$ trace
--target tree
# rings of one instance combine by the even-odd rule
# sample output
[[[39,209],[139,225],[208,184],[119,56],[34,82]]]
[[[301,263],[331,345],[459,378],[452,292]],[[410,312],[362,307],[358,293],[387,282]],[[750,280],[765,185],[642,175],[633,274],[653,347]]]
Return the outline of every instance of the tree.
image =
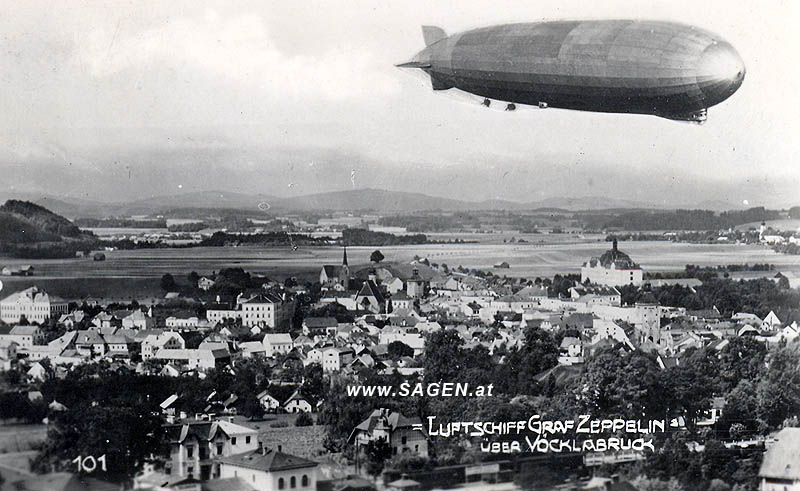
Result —
[[[253,392],[248,392],[242,397],[244,400],[241,404],[243,414],[251,420],[259,420],[263,418],[265,410]]]
[[[387,350],[389,358],[393,360],[396,360],[402,357],[407,356],[413,357],[414,353],[413,347],[412,348],[401,341],[393,341],[388,345]]]
[[[162,276],[160,283],[161,289],[168,292],[175,290],[176,284],[174,277],[169,273],[167,273]]]
[[[385,259],[384,255],[382,254],[380,250],[376,250],[371,253],[370,257],[370,261],[377,264],[381,262]]]
[[[74,407],[53,416],[50,431],[41,451],[34,461],[32,467],[39,472],[60,471],[74,471],[75,465],[72,461],[77,456],[106,456],[107,470],[104,476],[115,482],[129,483],[152,454],[162,455],[166,452],[160,418],[144,408],[109,406],[104,404]]]
[[[777,427],[786,419],[800,414],[800,352],[798,343],[792,343],[792,345],[777,350],[771,353],[768,366],[763,377],[759,382],[757,390],[759,419],[771,428]]]
[[[423,366],[426,380],[433,382],[443,381],[447,382],[456,381],[461,381],[460,376],[463,370],[467,368],[462,351],[463,341],[456,330],[440,330],[430,334],[425,346],[436,348],[426,350]]]
[[[392,448],[385,440],[380,438],[371,441],[367,444],[365,453],[367,460],[367,472],[371,475],[376,476],[380,475],[383,470],[385,462],[392,457]]]
[[[299,427],[308,426],[313,426],[314,422],[312,416],[308,413],[303,412],[298,415],[295,421],[295,426]]]
[[[192,287],[195,288],[197,287],[200,277],[197,272],[193,271],[192,271],[188,274],[187,279]]]

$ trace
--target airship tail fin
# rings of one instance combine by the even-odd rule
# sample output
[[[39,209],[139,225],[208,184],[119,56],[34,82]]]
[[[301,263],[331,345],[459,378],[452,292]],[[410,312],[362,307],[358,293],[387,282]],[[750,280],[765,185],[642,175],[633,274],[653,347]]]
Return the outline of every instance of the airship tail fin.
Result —
[[[422,26],[422,30],[425,44],[429,46],[447,37],[447,35],[443,29],[439,27],[433,26]]]
[[[394,66],[401,68],[415,68],[424,69],[431,68],[431,63],[422,62],[418,61],[411,61],[409,62],[401,63]]]

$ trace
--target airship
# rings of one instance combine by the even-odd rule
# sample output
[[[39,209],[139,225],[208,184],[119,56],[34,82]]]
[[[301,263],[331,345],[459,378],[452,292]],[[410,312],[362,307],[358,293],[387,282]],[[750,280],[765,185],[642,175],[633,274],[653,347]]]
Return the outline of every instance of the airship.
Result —
[[[728,99],[741,85],[745,76],[745,64],[732,45],[714,34],[692,26],[669,22],[634,20],[596,20],[592,21],[556,21],[499,25],[471,30],[449,36],[440,27],[422,26],[426,47],[407,62],[396,66],[421,69],[430,76],[433,90],[460,89],[483,98],[483,104],[489,106],[493,100],[506,103],[505,110],[514,110],[518,104],[596,112],[654,115],[672,120],[702,123],[707,119],[707,109]]]

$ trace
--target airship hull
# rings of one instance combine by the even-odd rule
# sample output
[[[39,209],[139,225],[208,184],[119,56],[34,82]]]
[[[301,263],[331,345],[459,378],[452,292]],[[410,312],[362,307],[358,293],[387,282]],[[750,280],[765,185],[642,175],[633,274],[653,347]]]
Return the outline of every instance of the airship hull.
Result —
[[[744,64],[732,46],[711,33],[689,26],[663,22],[617,20],[613,21],[576,21],[511,24],[477,29],[436,40],[415,57],[415,62],[429,74],[436,89],[455,87],[486,98],[516,103],[599,112],[652,114],[673,119],[694,120],[708,108],[725,100],[737,90],[744,77]]]

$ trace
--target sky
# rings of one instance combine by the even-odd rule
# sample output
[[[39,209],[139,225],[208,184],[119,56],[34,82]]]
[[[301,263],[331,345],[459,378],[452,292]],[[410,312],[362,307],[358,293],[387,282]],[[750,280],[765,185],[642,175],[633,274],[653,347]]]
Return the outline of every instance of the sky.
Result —
[[[800,204],[800,168],[795,138],[800,132],[800,67],[795,54],[800,42],[800,2],[789,1],[586,1],[564,0],[514,1],[440,1],[328,0],[231,2],[175,1],[0,1],[0,163],[5,191],[104,201],[122,201],[183,192],[216,190],[284,196],[364,188],[379,188],[469,200],[504,199],[527,202],[553,197],[613,196],[660,205],[692,205],[714,200],[741,205],[786,206]],[[505,22],[624,18],[681,21],[716,33],[736,47],[748,69],[743,85],[730,99],[709,109],[708,121],[701,126],[648,116],[605,114],[524,107],[512,113],[482,107],[477,99],[451,91],[433,92],[425,74],[394,67],[424,48],[420,25],[438,25],[450,33]]]

